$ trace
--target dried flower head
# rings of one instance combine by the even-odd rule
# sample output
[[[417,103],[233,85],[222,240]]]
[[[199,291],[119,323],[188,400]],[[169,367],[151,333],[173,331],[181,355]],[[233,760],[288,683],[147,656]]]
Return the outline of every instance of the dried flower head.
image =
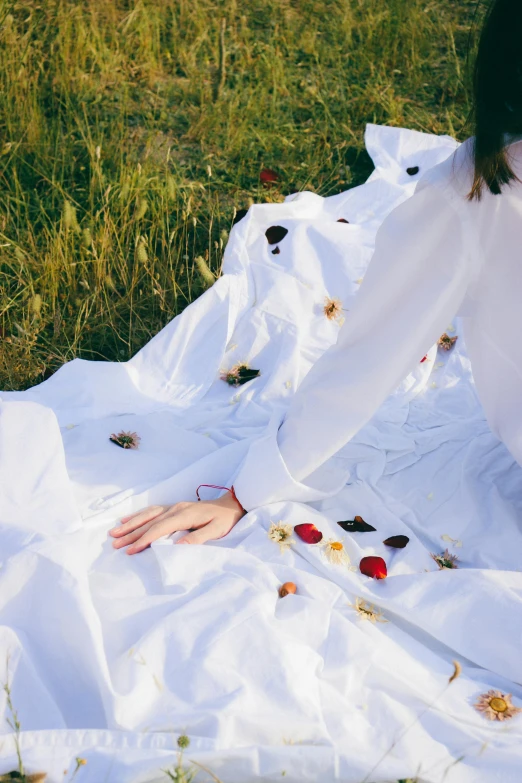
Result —
[[[68,230],[71,230],[75,232],[80,232],[80,227],[77,218],[76,208],[67,200],[65,200],[63,206],[62,218],[64,227]]]
[[[457,561],[458,563],[459,559],[456,555],[451,554],[447,548],[443,553],[437,554],[431,554],[432,557],[439,566],[440,569],[454,569],[458,568]]]
[[[141,438],[134,432],[126,432],[122,431],[117,434],[113,434],[110,436],[110,440],[117,445],[125,449],[138,449]]]
[[[186,735],[180,735],[177,740],[177,744],[181,749],[185,749],[189,747],[190,743],[190,738]]]
[[[92,235],[90,229],[86,226],[82,231],[82,244],[85,248],[89,249],[92,245],[93,244]]]
[[[343,318],[342,313],[343,309],[341,300],[326,297],[324,306],[323,311],[327,319],[331,320],[338,321]]]
[[[268,538],[278,544],[282,553],[288,549],[296,541],[291,538],[293,530],[292,526],[289,524],[286,525],[281,522],[277,523],[272,522],[268,531]]]
[[[31,301],[31,307],[32,311],[35,316],[39,316],[41,311],[42,303],[42,298],[40,294],[35,294]]]
[[[216,279],[205,259],[202,255],[195,257],[195,263],[202,282],[207,287],[212,286],[216,281]]]
[[[350,565],[350,559],[342,542],[332,538],[321,541],[324,553],[328,561],[335,565]]]
[[[506,694],[496,690],[491,690],[486,693],[480,695],[474,705],[474,708],[489,720],[497,720],[501,721],[512,718],[518,713],[522,712],[522,708],[518,708],[514,706],[511,700],[511,694]]]
[[[374,605],[368,603],[360,598],[356,598],[355,604],[348,604],[352,606],[362,619],[368,620],[373,623],[379,622],[384,623],[389,622],[384,616],[381,610],[377,609]]]
[[[255,378],[260,376],[260,370],[251,369],[246,363],[242,362],[235,365],[228,371],[222,371],[220,378],[230,385],[235,386],[242,385]]]
[[[146,264],[148,260],[148,254],[146,244],[144,237],[140,237],[137,243],[136,248],[136,258],[139,263]]]
[[[448,351],[452,349],[456,342],[458,338],[457,336],[451,337],[445,332],[438,340],[438,344],[443,350]]]

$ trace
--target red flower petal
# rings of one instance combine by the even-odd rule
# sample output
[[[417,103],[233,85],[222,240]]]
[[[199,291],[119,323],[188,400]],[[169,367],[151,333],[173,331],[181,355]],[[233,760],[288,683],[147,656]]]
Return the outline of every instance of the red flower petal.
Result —
[[[264,168],[260,173],[260,180],[265,187],[269,187],[273,185],[279,181],[279,174],[275,171],[268,168]]]
[[[390,537],[383,541],[385,545],[396,548],[404,548],[409,542],[409,537],[402,535],[396,535]]]
[[[314,524],[310,523],[303,523],[294,527],[294,531],[306,544],[317,544],[322,540],[323,536],[322,532],[318,530]]]
[[[427,356],[426,354],[420,361],[420,363],[422,363],[426,361],[428,357]]]
[[[359,567],[361,573],[367,576],[378,579],[383,579],[387,577],[387,567],[383,558],[376,556],[366,556],[360,562]]]

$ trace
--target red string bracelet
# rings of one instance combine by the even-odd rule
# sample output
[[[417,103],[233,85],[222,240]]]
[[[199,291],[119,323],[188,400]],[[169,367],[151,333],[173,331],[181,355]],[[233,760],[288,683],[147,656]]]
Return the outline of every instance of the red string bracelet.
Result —
[[[205,487],[225,490],[231,493],[233,498],[244,511],[245,511],[237,497],[234,490],[234,487],[229,488],[224,486],[204,484],[200,484],[196,490],[197,498],[199,502],[201,499],[199,495],[199,490],[201,487]]]

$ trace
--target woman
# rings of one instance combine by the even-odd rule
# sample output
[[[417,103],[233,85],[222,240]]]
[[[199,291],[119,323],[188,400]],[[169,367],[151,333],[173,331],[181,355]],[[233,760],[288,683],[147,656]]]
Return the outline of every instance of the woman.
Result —
[[[374,414],[381,404],[439,337],[455,314],[462,315],[476,386],[491,429],[504,442],[517,461],[522,465],[522,311],[519,300],[522,289],[521,235],[522,217],[522,142],[522,21],[522,3],[494,0],[483,26],[475,68],[474,93],[475,136],[463,144],[451,158],[427,172],[419,182],[415,195],[391,213],[378,231],[375,252],[354,306],[340,332],[338,342],[323,355],[303,381],[277,434],[269,434],[253,443],[231,489],[217,500],[150,507],[121,520],[122,525],[110,531],[116,548],[126,547],[129,555],[143,550],[155,540],[176,531],[191,530],[177,543],[200,543],[225,536],[243,515],[255,507],[279,500],[313,501],[339,492],[347,479],[329,468],[328,462]]]

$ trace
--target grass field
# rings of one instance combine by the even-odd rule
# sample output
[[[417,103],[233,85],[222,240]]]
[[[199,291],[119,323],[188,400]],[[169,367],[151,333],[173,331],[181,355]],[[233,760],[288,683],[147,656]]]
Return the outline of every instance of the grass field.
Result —
[[[465,60],[477,5],[474,0],[86,0],[0,0],[0,389],[25,388],[41,381],[71,358],[126,360],[210,284],[220,272],[223,251],[235,211],[257,201],[278,201],[291,192],[308,188],[326,196],[363,181],[372,168],[363,148],[363,130],[367,121],[455,135],[460,140],[467,136],[469,66]],[[276,188],[263,189],[258,175],[264,166],[276,170],[281,176]]]

